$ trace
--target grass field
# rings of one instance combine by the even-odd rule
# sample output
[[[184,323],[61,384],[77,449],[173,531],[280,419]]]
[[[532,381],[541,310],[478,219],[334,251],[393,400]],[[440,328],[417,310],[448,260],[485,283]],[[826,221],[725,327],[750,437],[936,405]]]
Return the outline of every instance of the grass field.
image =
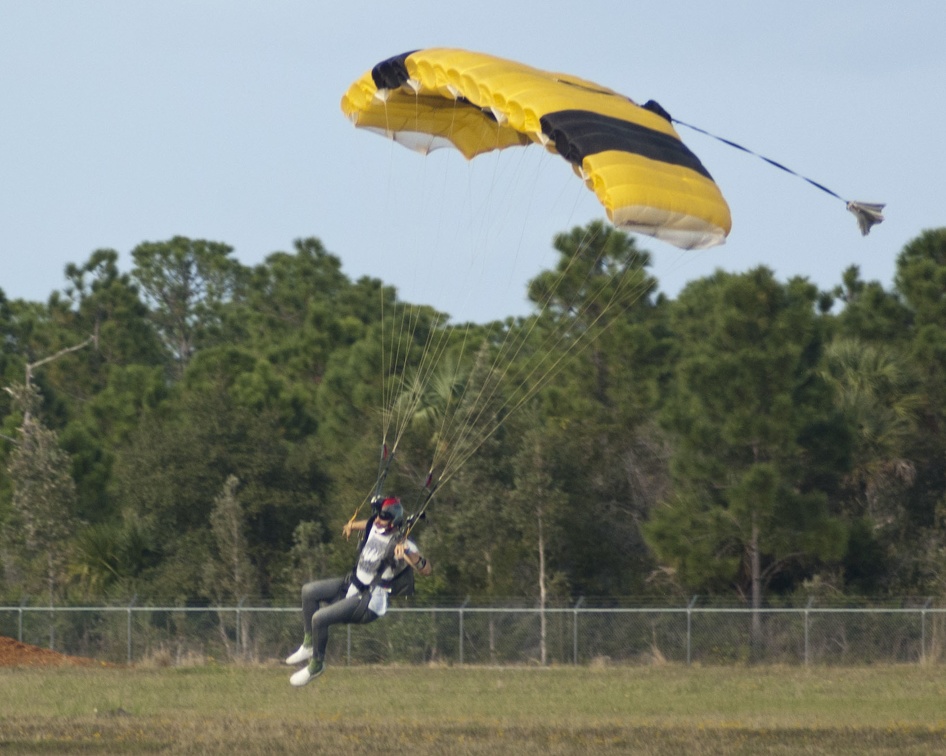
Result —
[[[361,754],[400,752],[419,754],[563,754],[580,753],[713,754],[946,753],[946,673],[936,666],[843,668],[633,667],[613,668],[333,667],[304,689],[290,688],[287,667],[209,665],[186,668],[114,668],[0,669],[0,753],[314,753]]]

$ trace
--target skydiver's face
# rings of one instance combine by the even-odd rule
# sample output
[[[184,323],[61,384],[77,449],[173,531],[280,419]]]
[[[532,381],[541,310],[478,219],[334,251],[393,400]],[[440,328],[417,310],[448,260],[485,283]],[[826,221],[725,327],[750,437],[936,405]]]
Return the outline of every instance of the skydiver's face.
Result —
[[[385,513],[381,513],[375,520],[374,527],[382,532],[388,532],[393,529],[393,523],[390,517],[385,517]]]

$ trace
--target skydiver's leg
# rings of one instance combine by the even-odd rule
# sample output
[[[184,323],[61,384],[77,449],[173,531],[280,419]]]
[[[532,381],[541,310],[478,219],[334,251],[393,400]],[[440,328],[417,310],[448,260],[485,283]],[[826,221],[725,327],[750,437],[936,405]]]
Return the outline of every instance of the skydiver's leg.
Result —
[[[341,594],[346,581],[345,576],[314,581],[304,585],[301,592],[304,633],[309,634],[312,616],[320,609],[323,604],[329,604],[335,602]]]
[[[370,621],[378,615],[366,609],[370,596],[367,592],[363,595],[357,595],[343,599],[323,607],[314,613],[311,620],[311,634],[314,641],[313,660],[324,661],[328,639],[328,631],[330,626],[336,624],[350,624]]]
[[[325,579],[311,582],[304,585],[301,591],[304,636],[303,641],[299,648],[286,659],[286,663],[292,665],[308,661],[312,655],[313,637],[310,631],[312,616],[319,611],[321,606],[335,601],[342,595],[346,582],[346,577]]]
[[[308,664],[290,677],[290,683],[297,687],[306,685],[324,672],[324,659],[327,647],[329,627],[334,624],[367,623],[377,619],[378,615],[367,609],[371,593],[366,592],[361,596],[356,595],[324,606],[312,615],[311,635],[316,641],[312,656]]]

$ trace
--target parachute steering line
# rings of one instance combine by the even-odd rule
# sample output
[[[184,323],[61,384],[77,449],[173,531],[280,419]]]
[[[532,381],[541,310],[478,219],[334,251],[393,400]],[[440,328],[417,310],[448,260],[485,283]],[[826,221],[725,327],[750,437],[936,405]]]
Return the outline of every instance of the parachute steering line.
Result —
[[[453,147],[469,160],[486,152],[536,144],[565,159],[597,197],[616,228],[656,237],[687,251],[722,244],[732,228],[729,208],[719,188],[699,160],[680,139],[672,124],[684,126],[759,158],[844,202],[864,235],[884,219],[883,204],[847,200],[829,188],[743,146],[673,118],[653,100],[642,106],[615,91],[570,75],[553,74],[512,61],[463,50],[438,48],[408,52],[383,61],[351,85],[342,99],[342,109],[355,126],[381,134],[424,155],[440,147]],[[474,326],[449,327],[444,315],[429,308],[402,304],[387,316],[382,288],[382,447],[372,499],[380,497],[406,431],[419,420],[431,426],[432,454],[414,515],[408,516],[403,532],[408,533],[424,517],[430,501],[463,464],[472,457],[506,420],[563,369],[567,360],[589,347],[595,335],[615,321],[614,308],[627,308],[648,291],[649,279],[633,254],[648,255],[629,246],[615,256],[605,244],[593,260],[588,254],[593,240],[572,238],[571,258],[534,298],[541,312],[502,333],[491,330],[476,339],[488,345],[464,366]],[[576,284],[576,302],[563,302],[556,292],[567,278]],[[573,265],[587,265],[583,282],[568,274]],[[553,321],[541,317],[549,306],[562,311]],[[533,344],[539,326],[550,325],[550,331]],[[510,389],[503,384],[522,366]],[[608,272],[601,263],[610,263],[619,270]]]
[[[634,263],[641,253],[632,249],[632,256],[624,261],[622,271],[597,283],[590,283],[590,278],[596,271],[600,272],[601,258],[586,255],[596,237],[587,230],[571,257],[560,271],[539,303],[540,315],[550,306],[564,279],[577,264],[588,265],[580,289],[592,286],[584,304],[560,303],[561,309],[569,314],[534,346],[536,362],[512,383],[508,381],[508,372],[530,342],[542,319],[537,315],[519,332],[509,329],[482,368],[481,382],[461,378],[459,363],[448,371],[451,383],[463,385],[459,395],[439,415],[433,443],[433,456],[412,515],[408,518],[404,533],[409,533],[426,514],[428,506],[443,485],[496,433],[506,420],[529,401],[575,357],[591,345],[595,335],[613,322],[615,309],[629,306],[638,300],[649,284],[643,270]],[[406,431],[420,401],[423,385],[430,382],[432,366],[441,361],[448,328],[432,330],[421,353],[417,373],[424,378],[403,379],[403,397],[408,397],[411,410],[400,414],[395,444]],[[385,480],[395,459],[396,449],[383,444],[373,498],[382,496]],[[468,351],[470,328],[464,328],[460,344],[460,357]],[[392,345],[388,353],[402,357],[410,350]],[[410,328],[400,332],[398,340],[413,338],[414,330]],[[500,396],[501,389],[509,383],[514,384],[509,395]],[[388,365],[389,372],[397,374],[404,366]],[[416,327],[416,319],[401,317],[397,320],[410,320]],[[490,332],[485,337],[488,342],[496,333]],[[582,323],[576,333],[575,324]]]
[[[517,338],[510,338],[512,331],[508,332],[485,370],[485,377],[473,396],[468,395],[470,384],[465,385],[459,403],[466,399],[471,410],[466,418],[457,418],[458,409],[452,413],[449,425],[453,431],[437,449],[424,488],[421,511],[425,509],[439,487],[448,481],[511,416],[532,398],[567,365],[569,360],[582,352],[592,344],[596,332],[605,330],[617,319],[612,316],[615,308],[630,306],[646,292],[649,284],[640,267],[634,266],[638,253],[634,250],[634,257],[624,261],[624,270],[590,293],[583,307],[568,303],[562,305],[572,318],[566,318],[536,345],[537,362],[517,379],[509,396],[498,397],[501,387],[507,383],[509,370],[533,336],[535,328],[543,321],[536,316]],[[587,260],[583,254],[594,240],[586,236],[578,242],[575,253],[560,272],[540,304],[540,315],[549,307],[562,282],[576,264]],[[584,285],[602,261],[597,256],[588,267]],[[606,292],[608,282],[615,284],[612,292]],[[575,325],[583,323],[576,334]],[[496,412],[488,416],[491,408]]]

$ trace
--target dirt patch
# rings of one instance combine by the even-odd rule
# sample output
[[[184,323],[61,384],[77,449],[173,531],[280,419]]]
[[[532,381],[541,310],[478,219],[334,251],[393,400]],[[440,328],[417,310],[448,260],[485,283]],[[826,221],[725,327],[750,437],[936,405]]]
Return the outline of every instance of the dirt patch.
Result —
[[[33,667],[70,666],[85,666],[95,663],[91,659],[70,656],[47,649],[19,642],[11,638],[0,636],[0,667],[12,667],[16,666]]]

